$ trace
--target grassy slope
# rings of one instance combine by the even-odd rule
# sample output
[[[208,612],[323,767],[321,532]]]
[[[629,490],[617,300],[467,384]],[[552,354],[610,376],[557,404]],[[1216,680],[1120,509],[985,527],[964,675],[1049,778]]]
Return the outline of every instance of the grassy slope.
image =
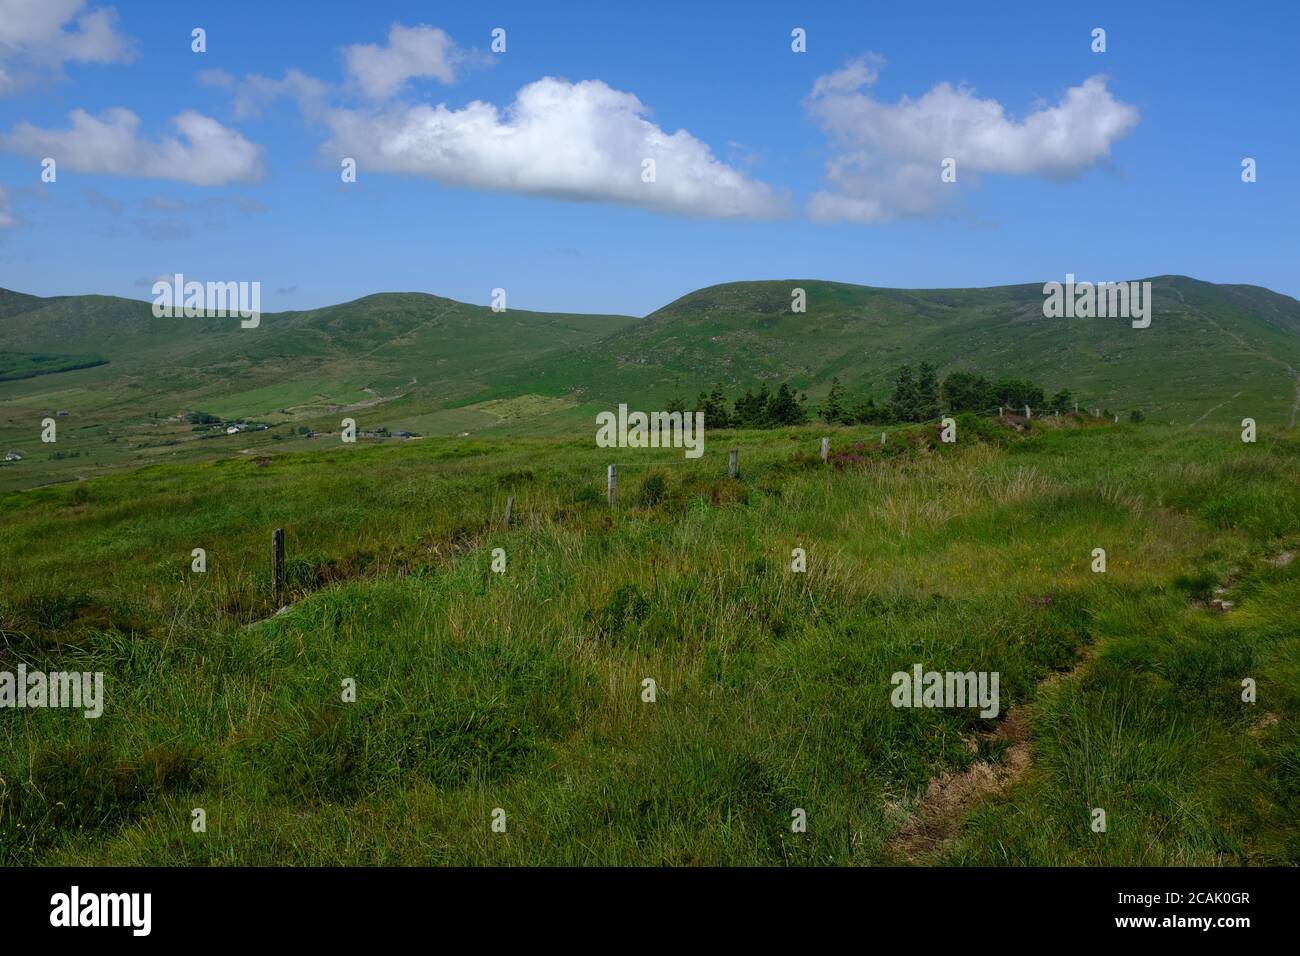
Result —
[[[584,442],[476,439],[351,448],[273,459],[169,466],[0,498],[2,661],[106,671],[108,710],[98,722],[58,711],[11,712],[0,723],[0,863],[877,863],[895,859],[890,843],[932,775],[976,760],[965,741],[986,723],[954,711],[892,709],[889,674],[917,662],[938,670],[998,669],[1004,707],[1029,706],[1034,768],[1009,793],[978,805],[940,861],[1015,863],[1255,863],[1300,862],[1299,562],[1275,567],[1264,558],[1298,542],[1300,441],[1266,430],[1255,446],[1226,431],[1043,422],[1028,439],[967,421],[955,449],[896,432],[883,453],[867,444],[865,466],[821,467],[812,456],[820,429],[713,437],[703,460],[625,450],[618,509],[601,504],[606,454]],[[266,622],[269,530],[287,527],[295,605]],[[1238,609],[1218,616],[1199,604],[1227,577]],[[725,480],[725,447],[741,448],[741,481]],[[656,470],[667,481],[664,500],[638,503]],[[517,527],[496,525],[507,494],[516,495]],[[1242,676],[1259,680],[1260,703],[1240,703]],[[788,571],[792,547],[809,549],[808,574]],[[208,574],[189,572],[191,548],[208,549]],[[1109,550],[1107,574],[1088,571],[1092,547]],[[1090,808],[1107,809],[1109,833],[1089,831]],[[190,808],[208,810],[208,833],[190,833]],[[507,809],[509,833],[489,832],[492,808]],[[808,810],[808,833],[790,833],[791,808]],[[340,703],[340,680],[357,679],[359,702]],[[640,702],[644,677],[658,680],[658,703]],[[489,572],[493,547],[507,550],[506,574]],[[835,430],[837,449],[865,436]],[[1043,682],[1089,657],[1067,680]]]
[[[626,317],[537,313],[514,310],[503,313],[423,294],[383,294],[320,310],[263,315],[259,329],[241,329],[237,319],[155,319],[147,303],[95,296],[46,299],[0,294],[0,350],[36,352],[57,341],[110,359],[108,366],[0,384],[0,449],[17,449],[28,456],[22,465],[0,469],[0,489],[76,478],[177,457],[231,455],[246,448],[270,450],[296,425],[336,431],[344,413],[356,418],[363,428],[386,427],[446,434],[497,423],[497,415],[452,411],[442,420],[436,410],[483,390],[509,365],[596,338],[633,320]],[[167,420],[183,410],[202,410],[233,419],[248,418],[284,426],[273,433],[198,441],[189,426]],[[55,450],[39,442],[41,418],[59,408],[71,412],[60,424],[57,452],[72,458],[50,459]]]
[[[732,396],[747,387],[789,379],[817,399],[836,375],[854,391],[886,400],[898,365],[927,359],[944,370],[967,369],[994,377],[1028,376],[1050,390],[1069,386],[1086,405],[1125,411],[1136,408],[1183,425],[1201,417],[1227,424],[1247,415],[1282,426],[1291,422],[1300,366],[1300,302],[1256,287],[1216,285],[1168,275],[1153,280],[1154,315],[1149,329],[1133,329],[1128,321],[1113,319],[1043,319],[1042,285],[940,290],[893,290],[805,280],[735,283],[698,290],[605,339],[508,370],[498,390],[563,394],[554,387],[563,382],[579,400],[606,405],[619,401],[665,401],[678,385],[687,398],[718,383]],[[807,290],[807,313],[791,314],[791,290],[797,286]]]

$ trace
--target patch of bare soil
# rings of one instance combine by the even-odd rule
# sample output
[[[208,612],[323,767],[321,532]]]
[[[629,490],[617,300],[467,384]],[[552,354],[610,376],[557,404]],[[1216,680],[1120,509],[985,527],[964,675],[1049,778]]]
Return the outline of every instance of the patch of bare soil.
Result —
[[[1031,739],[1026,706],[1010,708],[1006,717],[993,731],[967,741],[972,750],[978,751],[980,741],[1003,745],[998,761],[978,761],[961,772],[945,772],[931,779],[919,807],[903,825],[891,843],[891,851],[898,858],[909,860],[931,853],[955,836],[966,812],[982,799],[1003,792],[1024,777],[1032,765]],[[1086,644],[1081,649],[1078,660],[1069,670],[1050,674],[1038,684],[1037,698],[1049,687],[1078,675],[1091,661],[1096,651],[1096,644]]]
[[[1032,764],[1029,729],[1023,708],[1016,708],[985,738],[993,742],[1000,742],[1005,745],[998,762],[978,761],[961,772],[945,772],[930,780],[926,794],[917,812],[903,825],[890,847],[897,856],[912,858],[932,852],[955,834],[965,813],[980,800],[1004,790],[1024,775]]]

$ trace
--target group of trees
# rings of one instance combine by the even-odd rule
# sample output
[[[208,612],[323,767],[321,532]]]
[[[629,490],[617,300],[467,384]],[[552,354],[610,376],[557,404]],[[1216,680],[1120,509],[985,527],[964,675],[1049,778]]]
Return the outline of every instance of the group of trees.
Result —
[[[890,398],[879,405],[871,396],[854,401],[837,377],[832,379],[830,391],[816,413],[821,420],[833,424],[890,424],[934,421],[946,414],[966,412],[985,413],[1004,406],[1008,411],[1019,412],[1026,406],[1045,413],[1073,411],[1075,401],[1070,391],[1063,388],[1047,399],[1043,387],[1027,380],[1005,378],[993,381],[972,372],[954,371],[939,381],[936,369],[926,361],[914,368],[904,364],[897,373]],[[692,411],[703,412],[705,428],[770,428],[807,422],[806,395],[797,393],[783,382],[774,393],[765,384],[758,393],[748,390],[730,407],[721,389],[700,393]],[[684,400],[675,397],[668,404],[668,411],[689,411]]]
[[[1074,397],[1068,389],[1062,389],[1046,399],[1043,388],[1028,380],[1004,379],[992,382],[982,376],[967,372],[954,372],[945,378],[942,389],[944,409],[950,411],[986,411],[996,406],[1018,411],[1025,406],[1050,412],[1073,411]]]
[[[863,402],[851,403],[838,379],[833,379],[829,394],[818,411],[822,420],[831,423],[856,424],[884,424],[933,421],[943,414],[966,412],[982,413],[1001,407],[1017,411],[1026,406],[1048,412],[1072,411],[1074,399],[1071,393],[1064,388],[1045,401],[1043,388],[1030,381],[1008,378],[992,381],[975,373],[960,371],[951,373],[939,383],[936,371],[928,362],[922,362],[915,370],[906,364],[900,369],[895,380],[891,398],[879,406],[870,396]]]
[[[797,395],[787,383],[781,383],[776,392],[771,392],[766,384],[755,394],[751,389],[735,400],[733,409],[728,409],[727,401],[720,388],[716,388],[710,393],[700,392],[692,411],[703,412],[705,428],[735,428],[758,429],[802,424],[809,420],[809,414],[806,408],[806,395]],[[668,411],[684,412],[688,410],[683,399],[675,398],[668,402]]]

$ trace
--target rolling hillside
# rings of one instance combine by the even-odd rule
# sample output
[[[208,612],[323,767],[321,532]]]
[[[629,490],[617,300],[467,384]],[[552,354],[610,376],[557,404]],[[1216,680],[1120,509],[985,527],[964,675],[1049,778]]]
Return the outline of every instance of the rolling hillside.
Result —
[[[897,290],[806,280],[731,283],[697,290],[642,318],[508,311],[503,313],[426,294],[380,294],[313,311],[265,314],[258,329],[244,330],[232,319],[155,319],[145,302],[100,296],[42,298],[0,291],[0,369],[16,370],[0,386],[0,448],[22,452],[24,461],[0,469],[0,489],[30,486],[175,458],[207,458],[313,447],[304,432],[334,433],[345,414],[369,431],[385,428],[438,437],[492,429],[515,434],[575,434],[585,429],[597,411],[624,402],[650,409],[719,385],[732,399],[743,389],[789,380],[816,403],[837,376],[854,395],[885,399],[898,365],[927,360],[941,369],[1031,378],[1050,390],[1067,386],[1086,404],[1122,411],[1137,409],[1165,421],[1228,424],[1250,415],[1262,424],[1294,425],[1300,393],[1300,301],[1259,288],[1168,276],[1153,278],[1151,327],[1137,330],[1125,319],[1045,319],[1041,285],[939,290]],[[191,411],[267,424],[265,432],[199,435],[179,415]],[[40,420],[61,410],[58,448],[39,443]],[[791,289],[806,290],[807,312],[791,312]]]
[[[263,315],[258,329],[241,329],[237,319],[154,318],[149,303],[99,296],[40,298],[0,292],[0,353],[7,367],[24,367],[37,353],[89,356],[107,363],[93,368],[0,382],[0,447],[24,453],[23,463],[0,471],[0,487],[30,486],[178,456],[230,454],[260,441],[303,445],[289,433],[296,428],[337,429],[341,415],[350,413],[366,429],[383,424],[424,432],[478,430],[510,417],[490,411],[456,410],[433,422],[428,414],[491,387],[506,367],[598,338],[635,320],[627,317],[538,313],[516,310],[501,313],[425,294],[381,294],[318,310]],[[267,432],[199,441],[188,422],[174,420],[181,412],[198,410],[229,420],[255,420],[272,426]],[[57,446],[40,444],[41,418],[61,412]],[[385,421],[373,418],[382,407]]]
[[[546,357],[510,372],[503,390],[546,392],[566,376],[572,393],[603,403],[656,396],[662,401],[678,390],[690,400],[703,388],[720,385],[729,396],[750,386],[789,380],[816,400],[836,376],[853,392],[886,399],[898,365],[926,360],[942,369],[1028,377],[1050,389],[1068,387],[1085,402],[1120,410],[1137,408],[1181,424],[1216,415],[1221,424],[1246,415],[1275,424],[1294,424],[1300,363],[1300,301],[1255,287],[1218,285],[1167,275],[1152,280],[1153,317],[1149,328],[1135,330],[1127,320],[1090,318],[1044,319],[1042,285],[920,291],[885,289],[802,280],[726,284],[696,291],[600,341]],[[806,289],[807,313],[791,313],[791,289]]]

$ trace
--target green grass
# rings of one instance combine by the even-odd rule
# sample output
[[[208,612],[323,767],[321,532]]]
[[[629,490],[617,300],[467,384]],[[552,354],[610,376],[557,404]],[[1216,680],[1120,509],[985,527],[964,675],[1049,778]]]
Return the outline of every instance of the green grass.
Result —
[[[893,841],[935,775],[972,764],[971,741],[995,724],[966,711],[893,709],[889,675],[921,662],[928,670],[998,670],[1003,712],[1022,707],[1031,727],[1032,769],[1005,792],[977,803],[950,842],[910,862],[1026,864],[1271,864],[1300,862],[1299,564],[1268,560],[1300,543],[1300,440],[1266,428],[1258,445],[1242,445],[1236,431],[1042,421],[1026,436],[964,418],[957,446],[934,445],[931,431],[895,429],[881,450],[878,430],[830,429],[836,451],[862,442],[863,465],[823,466],[815,455],[822,428],[710,435],[702,460],[651,450],[602,451],[581,437],[432,439],[398,445],[315,445],[313,453],[171,465],[0,496],[0,665],[105,671],[107,707],[97,722],[65,711],[12,711],[0,723],[0,864],[875,864],[901,861]],[[291,610],[272,617],[268,561],[272,527],[286,528]],[[618,506],[604,504],[605,464],[620,461]],[[1237,607],[1226,615],[1205,606],[1221,581]],[[740,448],[740,480],[725,478],[727,448]],[[1258,680],[1259,703],[1241,703],[1240,680]],[[789,571],[793,547],[808,549],[808,573]],[[1093,547],[1108,550],[1107,574],[1089,571]],[[1091,808],[1107,809],[1108,832],[1090,831]],[[207,810],[208,833],[190,832],[192,808]],[[208,573],[189,571],[194,547],[207,549]],[[793,808],[808,811],[808,832],[790,832]],[[507,494],[515,496],[515,525],[500,526]],[[507,833],[489,829],[495,807],[507,811]],[[491,573],[492,548],[507,553],[506,573]],[[340,700],[343,679],[357,681],[357,703]],[[657,702],[641,702],[644,678],[657,681]]]

